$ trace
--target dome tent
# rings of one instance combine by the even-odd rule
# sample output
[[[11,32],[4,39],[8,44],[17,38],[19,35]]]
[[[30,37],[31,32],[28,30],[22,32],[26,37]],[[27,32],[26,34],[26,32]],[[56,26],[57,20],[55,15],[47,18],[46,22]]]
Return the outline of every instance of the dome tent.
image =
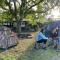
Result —
[[[58,21],[54,21],[50,24],[47,25],[48,30],[52,31],[53,30],[60,26],[60,20]]]
[[[0,28],[0,48],[2,48],[6,49],[17,44],[17,37],[15,32],[11,31],[12,30],[4,26],[3,26],[1,27]]]

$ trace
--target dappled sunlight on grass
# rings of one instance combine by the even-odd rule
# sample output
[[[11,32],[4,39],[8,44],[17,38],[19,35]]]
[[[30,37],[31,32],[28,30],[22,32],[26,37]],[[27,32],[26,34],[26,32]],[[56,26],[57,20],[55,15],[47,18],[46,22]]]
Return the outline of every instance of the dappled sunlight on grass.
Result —
[[[18,41],[18,45],[5,51],[1,52],[0,53],[0,60],[55,60],[56,57],[56,60],[60,60],[60,52],[57,53],[56,50],[52,49],[48,47],[47,46],[47,50],[41,49],[37,49],[39,50],[34,49],[34,45],[35,41],[34,38],[30,38],[32,39],[22,39]],[[35,35],[35,33],[33,33],[31,34]]]
[[[31,39],[26,39],[20,40],[18,41],[18,45],[5,51],[0,53],[0,60],[2,58],[4,60],[9,60],[7,59],[12,60],[17,60],[18,56],[21,56],[23,53],[24,55],[24,53],[28,48],[34,44],[34,39],[33,38]]]

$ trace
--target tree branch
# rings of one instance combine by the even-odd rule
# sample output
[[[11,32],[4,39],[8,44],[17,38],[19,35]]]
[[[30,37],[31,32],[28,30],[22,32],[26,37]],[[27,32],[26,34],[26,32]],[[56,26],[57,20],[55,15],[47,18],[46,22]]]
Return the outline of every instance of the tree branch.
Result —
[[[46,12],[52,9],[56,6],[58,5],[55,5],[53,6],[47,10],[46,11]]]
[[[0,5],[0,9],[1,8],[4,10],[8,10],[8,9]]]
[[[40,0],[40,1],[31,6],[30,6],[29,10],[30,9],[35,6],[42,2],[44,0]]]
[[[26,2],[26,4],[32,1],[28,0],[30,1]]]

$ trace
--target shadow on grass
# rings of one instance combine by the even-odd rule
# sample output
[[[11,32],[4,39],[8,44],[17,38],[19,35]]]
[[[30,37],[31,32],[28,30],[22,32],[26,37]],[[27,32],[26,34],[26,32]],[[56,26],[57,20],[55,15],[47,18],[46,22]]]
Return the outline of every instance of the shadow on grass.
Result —
[[[28,47],[26,51],[22,52],[24,53],[18,57],[17,60],[36,60],[34,59],[41,60],[39,59],[37,59],[37,55],[39,58],[41,58],[41,54],[45,52],[47,50],[39,49],[34,49],[34,44],[32,44],[32,45]]]
[[[33,57],[35,50],[33,47],[34,43],[32,46],[28,47],[26,51],[24,51],[22,55],[17,58],[17,60],[31,60],[35,57]]]
[[[8,50],[12,48],[14,48],[18,45],[13,45],[15,46],[11,46],[7,48],[0,48],[0,53],[2,52],[6,52],[4,51]]]
[[[6,51],[6,49],[2,48],[0,48],[0,53]]]

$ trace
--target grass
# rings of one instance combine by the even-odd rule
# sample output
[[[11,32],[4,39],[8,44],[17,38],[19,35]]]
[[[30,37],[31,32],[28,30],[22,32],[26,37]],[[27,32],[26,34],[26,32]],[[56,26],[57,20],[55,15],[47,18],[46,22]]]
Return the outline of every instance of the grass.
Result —
[[[34,42],[35,44],[34,38],[30,39],[26,39],[22,40],[23,39],[19,40],[19,44],[16,46],[5,51],[0,52],[0,60],[60,60],[60,52],[57,52],[53,49],[47,48],[47,50],[39,49],[38,50],[34,49]],[[34,33],[33,32],[33,34],[34,34]]]
[[[24,53],[28,48],[29,47],[33,45],[34,44],[34,40],[32,39],[23,39],[22,41],[22,39],[17,42],[19,42],[18,45],[5,51],[1,51],[0,49],[0,60],[17,60],[19,56],[20,57],[23,53],[24,55]]]

